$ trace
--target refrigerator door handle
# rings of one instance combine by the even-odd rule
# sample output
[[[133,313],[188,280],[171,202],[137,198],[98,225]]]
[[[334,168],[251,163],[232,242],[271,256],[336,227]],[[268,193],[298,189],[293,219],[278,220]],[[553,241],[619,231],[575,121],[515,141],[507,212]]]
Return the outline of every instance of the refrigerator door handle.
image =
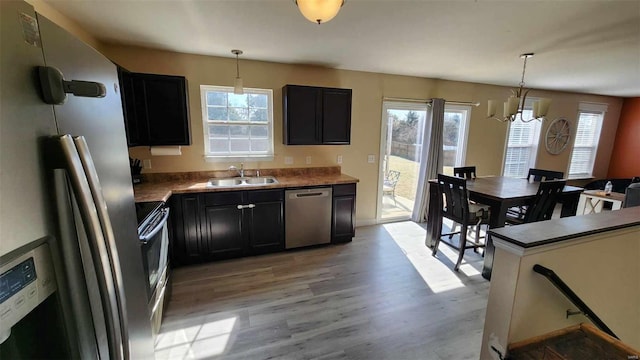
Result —
[[[129,344],[126,338],[126,317],[121,317],[124,313],[124,298],[122,293],[118,294],[116,280],[113,271],[112,257],[108,251],[105,239],[105,233],[100,216],[101,208],[106,210],[106,205],[96,206],[94,193],[88,176],[86,172],[88,165],[85,161],[91,161],[90,155],[86,153],[87,157],[83,159],[80,155],[74,139],[69,134],[53,138],[57,141],[57,148],[60,152],[54,167],[63,168],[67,170],[72,188],[77,201],[85,231],[89,240],[89,244],[94,262],[99,287],[102,294],[101,299],[109,341],[110,359],[129,359]],[[101,190],[98,198],[102,198]],[[91,162],[90,167],[95,171]]]
[[[118,313],[120,320],[120,330],[122,338],[122,345],[125,358],[129,358],[129,348],[128,329],[126,307],[126,299],[124,287],[124,283],[116,244],[116,240],[108,213],[107,204],[104,198],[95,166],[90,153],[89,148],[84,136],[77,136],[73,138],[81,162],[83,166],[95,205],[103,234],[104,243],[110,260],[109,262],[114,279],[115,291],[116,298],[118,302]]]

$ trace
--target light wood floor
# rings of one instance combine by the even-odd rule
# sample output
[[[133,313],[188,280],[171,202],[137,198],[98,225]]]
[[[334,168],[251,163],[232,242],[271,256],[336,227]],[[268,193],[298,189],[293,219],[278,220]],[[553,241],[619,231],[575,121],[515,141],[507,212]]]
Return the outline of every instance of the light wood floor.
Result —
[[[173,273],[173,291],[156,344],[157,359],[457,359],[478,359],[489,285],[480,275],[482,257],[469,250],[458,274],[452,271],[456,253],[444,245],[436,259],[424,245],[425,230],[411,221],[358,228],[352,243],[247,258],[176,269]]]

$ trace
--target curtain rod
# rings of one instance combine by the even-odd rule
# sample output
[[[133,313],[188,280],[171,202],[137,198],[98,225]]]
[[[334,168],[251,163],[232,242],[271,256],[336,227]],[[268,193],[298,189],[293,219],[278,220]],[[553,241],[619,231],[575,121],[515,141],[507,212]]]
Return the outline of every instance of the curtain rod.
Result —
[[[393,101],[414,102],[425,103],[430,104],[432,101],[432,99],[417,99],[405,98],[387,97],[383,97],[384,102],[385,101]],[[478,106],[481,104],[478,102],[471,102],[453,101],[445,100],[445,102],[450,104],[457,105],[465,105]]]

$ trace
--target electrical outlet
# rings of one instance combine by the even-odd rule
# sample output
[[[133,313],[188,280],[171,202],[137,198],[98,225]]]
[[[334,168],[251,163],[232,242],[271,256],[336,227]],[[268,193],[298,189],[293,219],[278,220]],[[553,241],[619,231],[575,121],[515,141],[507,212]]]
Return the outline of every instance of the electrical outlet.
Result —
[[[293,163],[293,157],[289,156],[285,156],[284,159],[284,163],[287,165],[292,165]]]
[[[342,164],[343,160],[343,156],[341,155],[337,155],[337,162],[338,164]]]
[[[310,156],[306,156],[306,164],[311,164],[312,162],[312,157]]]
[[[370,163],[375,163],[375,155],[371,154],[369,154],[367,158],[367,162]]]
[[[143,162],[143,168],[146,169],[150,169],[152,168],[151,164],[151,160],[149,159],[144,159]]]

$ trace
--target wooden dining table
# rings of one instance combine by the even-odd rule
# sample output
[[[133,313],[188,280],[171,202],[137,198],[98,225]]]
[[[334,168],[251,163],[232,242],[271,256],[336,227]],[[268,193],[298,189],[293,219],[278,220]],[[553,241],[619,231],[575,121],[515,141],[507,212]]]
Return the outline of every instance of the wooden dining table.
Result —
[[[500,176],[489,176],[466,180],[470,200],[490,206],[490,215],[489,224],[490,228],[497,228],[505,226],[506,215],[509,208],[528,204],[536,195],[539,184],[525,179]],[[442,217],[441,213],[442,207],[442,200],[438,193],[437,179],[431,179],[429,183],[429,205],[427,217],[427,235],[426,244],[431,247],[440,235]],[[560,201],[562,205],[560,217],[575,216],[582,188],[573,186],[564,186]],[[493,263],[494,248],[491,238],[487,236],[485,248],[482,276],[490,280]]]

